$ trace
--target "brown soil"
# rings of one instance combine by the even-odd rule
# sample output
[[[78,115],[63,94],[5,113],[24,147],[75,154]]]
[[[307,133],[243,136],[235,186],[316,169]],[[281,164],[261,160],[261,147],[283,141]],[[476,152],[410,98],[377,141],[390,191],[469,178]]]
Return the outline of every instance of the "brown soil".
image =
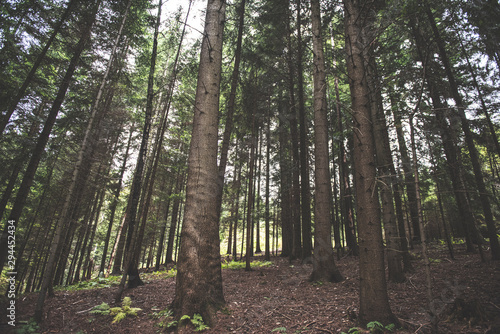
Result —
[[[356,325],[356,315],[359,306],[358,295],[358,269],[356,258],[346,257],[336,262],[346,279],[341,283],[308,283],[311,266],[289,261],[275,256],[272,266],[258,268],[252,271],[223,269],[223,277],[226,306],[218,315],[218,323],[204,333],[335,333],[346,332]],[[456,261],[451,261],[443,247],[434,245],[430,249],[430,258],[434,260],[431,266],[434,296],[433,309],[439,313],[439,333],[500,333],[500,263],[482,263],[478,254],[466,254],[462,247],[456,246]],[[159,327],[160,320],[152,315],[168,307],[173,299],[175,291],[175,278],[147,280],[145,285],[125,292],[125,296],[130,296],[134,307],[142,308],[137,317],[128,317],[117,324],[111,324],[112,317],[89,314],[91,308],[104,302],[112,304],[115,287],[71,292],[60,291],[46,301],[45,319],[41,327],[43,333],[155,333],[165,331]],[[418,271],[407,275],[406,283],[399,284],[389,283],[388,288],[392,310],[404,326],[398,333],[429,333],[430,318],[425,293],[425,277],[422,260],[415,254],[414,266]],[[37,294],[30,294],[20,298],[17,303],[17,322],[29,319],[33,312]],[[463,310],[466,305],[473,311]],[[6,317],[2,314],[2,323]]]

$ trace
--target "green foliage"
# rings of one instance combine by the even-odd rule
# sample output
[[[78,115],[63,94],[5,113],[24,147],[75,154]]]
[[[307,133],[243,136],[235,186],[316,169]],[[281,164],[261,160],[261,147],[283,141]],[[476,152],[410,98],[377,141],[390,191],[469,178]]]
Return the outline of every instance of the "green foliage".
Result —
[[[128,316],[137,316],[137,312],[143,310],[139,308],[135,308],[131,307],[132,302],[130,297],[125,297],[122,302],[122,307],[115,307],[111,308],[107,303],[103,303],[95,307],[89,312],[93,314],[104,315],[109,315],[114,316],[112,323],[118,323],[122,320]]]
[[[271,331],[273,332],[286,333],[287,329],[284,327],[278,327],[276,328],[275,328]]]
[[[357,327],[353,327],[349,329],[347,333],[345,332],[341,332],[341,334],[377,334],[382,333],[393,332],[394,331],[396,326],[394,324],[390,324],[386,326],[385,326],[381,323],[377,321],[371,321],[373,322],[369,322],[366,326],[367,330],[366,331],[361,328]]]
[[[194,325],[195,329],[195,331],[202,331],[210,328],[205,324],[201,315],[199,314],[194,314],[192,320],[191,318],[191,323]]]
[[[94,307],[90,312],[92,314],[105,315],[109,315],[110,313],[110,307],[107,303],[103,302],[103,303],[99,305]]]
[[[226,263],[221,266],[225,269],[237,270],[241,269],[245,269],[246,265],[245,262],[236,261],[232,260],[232,261]],[[250,263],[252,268],[260,267],[264,267],[271,266],[273,263],[269,261],[254,261]]]
[[[144,278],[147,279],[160,279],[171,278],[176,277],[177,273],[177,271],[175,267],[172,268],[168,270],[158,271],[156,271],[150,274],[144,274]]]
[[[15,331],[16,334],[21,334],[36,333],[40,333],[40,329],[36,321],[32,318],[29,321],[25,322],[20,322],[21,325]]]

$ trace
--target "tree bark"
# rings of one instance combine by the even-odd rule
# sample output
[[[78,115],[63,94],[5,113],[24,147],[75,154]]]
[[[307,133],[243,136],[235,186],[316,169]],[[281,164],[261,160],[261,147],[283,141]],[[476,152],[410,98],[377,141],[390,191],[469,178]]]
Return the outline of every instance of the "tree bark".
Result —
[[[225,0],[208,0],[204,33],[201,50],[197,87],[196,92],[192,135],[188,160],[188,168],[185,209],[181,235],[175,297],[172,306],[178,320],[183,315],[201,314],[206,324],[213,325],[215,312],[225,304],[223,293],[220,255],[219,226],[217,208],[217,198],[219,183],[217,160],[218,116],[222,57],[223,29],[225,18]]]
[[[310,280],[315,281],[340,282],[344,279],[335,264],[334,254],[331,237],[331,222],[330,224],[332,197],[329,159],[328,136],[327,105],[326,100],[326,85],[325,63],[321,30],[321,22],[320,5],[319,0],[311,0],[312,31],[313,41],[313,61],[314,99],[314,127],[315,149],[315,228],[313,262],[313,269]]]
[[[311,221],[311,202],[309,173],[308,134],[304,97],[304,90],[303,67],[302,61],[303,57],[302,33],[301,0],[297,0],[297,76],[297,86],[299,121],[299,128],[300,138],[299,142],[300,148],[300,176],[301,208],[302,248],[301,258],[306,261],[311,258],[312,252]]]
[[[351,95],[354,132],[354,159],[356,194],[357,199],[356,204],[360,253],[359,258],[360,288],[360,304],[359,319],[361,324],[365,325],[371,321],[378,321],[385,325],[393,323],[398,324],[398,320],[393,314],[390,308],[388,299],[380,216],[380,208],[377,193],[377,183],[375,155],[375,149],[373,141],[369,92],[364,61],[365,52],[370,46],[370,42],[367,38],[365,29],[369,29],[373,23],[372,6],[377,5],[377,1],[344,0],[346,45],[348,58],[347,65]]]

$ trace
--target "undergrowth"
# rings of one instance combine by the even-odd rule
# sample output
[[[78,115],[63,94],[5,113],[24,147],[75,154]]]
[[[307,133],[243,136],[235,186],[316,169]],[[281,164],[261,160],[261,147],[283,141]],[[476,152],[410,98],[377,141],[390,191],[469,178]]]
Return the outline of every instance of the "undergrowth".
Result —
[[[222,268],[225,269],[237,270],[240,269],[245,269],[246,265],[247,264],[243,261],[241,262],[232,260],[232,261],[225,263],[222,264]],[[271,266],[273,263],[270,261],[255,261],[251,262],[251,268],[260,267],[264,267]]]
[[[111,308],[108,304],[104,302],[99,305],[94,307],[90,312],[91,314],[102,315],[107,315],[114,316],[112,323],[118,323],[122,320],[128,316],[137,316],[137,312],[143,310],[140,308],[135,308],[131,307],[132,302],[130,297],[125,297],[122,302],[122,307],[115,307]]]

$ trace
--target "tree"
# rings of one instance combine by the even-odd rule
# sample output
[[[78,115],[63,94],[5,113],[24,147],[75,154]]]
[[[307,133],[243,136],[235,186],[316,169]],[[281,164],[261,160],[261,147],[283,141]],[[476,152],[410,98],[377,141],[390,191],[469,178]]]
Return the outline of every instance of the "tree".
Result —
[[[192,137],[189,150],[185,209],[182,228],[176,282],[176,293],[172,306],[177,317],[199,313],[208,325],[213,324],[215,311],[224,305],[220,256],[219,229],[217,210],[218,179],[217,154],[218,119],[224,22],[226,5],[224,0],[208,0],[205,25],[201,50],[195,101]]]
[[[311,11],[312,21],[314,66],[313,70],[314,84],[314,127],[315,149],[315,227],[313,261],[313,271],[310,279],[313,281],[318,281],[341,282],[343,278],[335,264],[334,253],[332,246],[330,216],[331,218],[331,206],[332,202],[331,197],[330,172],[328,148],[328,131],[326,93],[325,65],[321,29],[321,17],[319,0],[311,0]]]
[[[371,321],[378,321],[384,324],[399,323],[390,308],[387,292],[382,234],[378,197],[373,195],[377,193],[377,184],[375,152],[371,119],[370,100],[365,60],[365,52],[369,52],[371,40],[368,39],[367,29],[373,28],[374,21],[373,14],[380,2],[375,0],[344,0],[346,45],[347,53],[347,65],[351,95],[354,132],[354,159],[356,202],[359,242],[360,301],[359,320],[364,325]]]

